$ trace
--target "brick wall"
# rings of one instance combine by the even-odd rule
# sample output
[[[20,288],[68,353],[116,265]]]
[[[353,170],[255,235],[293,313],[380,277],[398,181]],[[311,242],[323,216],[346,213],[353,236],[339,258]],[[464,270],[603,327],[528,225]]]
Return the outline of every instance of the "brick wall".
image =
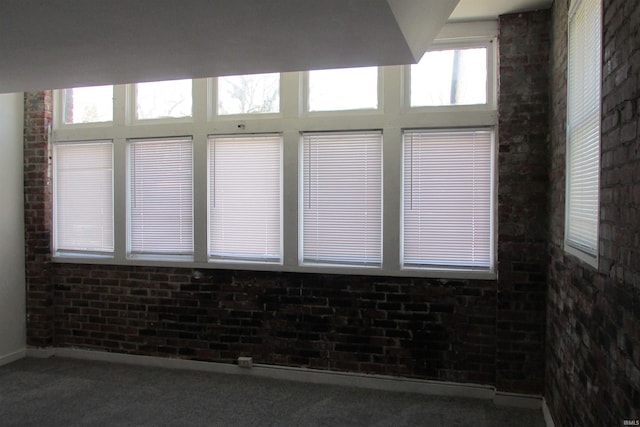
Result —
[[[497,351],[496,357],[497,369],[496,381],[500,389],[540,394],[544,380],[544,353],[535,350],[544,347],[547,250],[546,245],[547,209],[548,89],[549,33],[549,11],[540,11],[531,13],[500,16],[499,95],[498,212],[498,274]]]
[[[200,279],[193,269],[65,264],[51,264],[49,258],[49,204],[47,200],[25,214],[35,219],[27,225],[27,250],[39,253],[27,266],[30,298],[30,346],[69,346],[119,352],[233,363],[238,356],[251,355],[259,363],[398,375],[429,379],[491,384],[504,391],[542,393],[544,369],[545,269],[546,190],[547,78],[545,73],[548,50],[547,12],[507,16],[501,20],[499,159],[498,230],[499,279],[495,281],[463,281],[213,270],[202,270]],[[38,165],[38,177],[45,175],[49,159],[46,150],[33,151],[25,147],[25,164]],[[26,95],[39,101],[26,104],[27,115],[49,111],[48,94],[36,93]],[[49,197],[45,178],[32,186],[38,197]],[[42,128],[33,130],[44,140],[46,133]]]
[[[52,304],[53,290],[49,269],[50,253],[50,220],[51,216],[50,195],[50,155],[48,135],[52,117],[52,100],[50,91],[26,93],[24,99],[25,104],[24,121],[24,170],[25,252],[27,291],[27,337],[29,345],[40,346],[49,346],[53,344],[53,308]]]
[[[566,88],[567,0],[554,2],[552,18],[551,132],[549,282],[547,332],[547,367],[545,396],[557,425],[606,426],[622,425],[624,420],[640,420],[640,145],[638,126],[640,119],[640,33],[640,10],[635,3],[622,0],[605,0],[603,6],[603,79],[600,214],[600,262],[597,271],[563,252],[565,194]]]

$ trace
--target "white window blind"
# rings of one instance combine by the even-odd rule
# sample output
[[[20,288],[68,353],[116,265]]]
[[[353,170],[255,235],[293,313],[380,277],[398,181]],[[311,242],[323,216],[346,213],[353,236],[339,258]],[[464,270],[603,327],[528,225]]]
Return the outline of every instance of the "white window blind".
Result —
[[[89,142],[58,143],[54,144],[54,253],[112,254],[114,249],[113,224],[113,150],[111,141],[93,141]]]
[[[362,132],[320,133],[304,133],[302,139],[302,215],[302,262],[307,263],[320,263],[377,266],[381,264],[382,170],[382,133],[375,131]]]
[[[129,140],[129,255],[133,257],[149,255],[192,257],[193,252],[193,201],[192,142],[191,138],[173,138],[165,139]]]
[[[261,135],[210,136],[208,150],[209,222],[209,257],[213,259],[268,262],[281,262],[281,167],[282,139],[280,135]]]
[[[403,247],[402,262],[404,267],[434,267],[488,269],[492,268],[492,184],[493,180],[492,151],[493,132],[486,130],[430,130],[420,131],[405,131],[403,138]]]
[[[594,256],[598,253],[598,224],[600,152],[601,54],[601,2],[597,0],[582,0],[573,2],[569,22],[568,75],[567,124],[567,183],[566,244]]]

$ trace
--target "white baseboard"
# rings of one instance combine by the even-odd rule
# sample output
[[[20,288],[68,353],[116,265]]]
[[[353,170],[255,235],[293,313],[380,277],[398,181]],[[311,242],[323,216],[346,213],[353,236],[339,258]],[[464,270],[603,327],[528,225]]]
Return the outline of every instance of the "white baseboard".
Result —
[[[5,355],[0,355],[0,366],[8,364],[26,357],[27,353],[27,349],[25,348]]]
[[[545,398],[543,398],[542,401],[542,410],[545,422],[546,427],[555,427],[555,424],[552,417],[551,413],[549,409]]]
[[[344,372],[259,364],[255,364],[250,368],[243,368],[234,364],[136,355],[70,348],[51,348],[49,349],[28,349],[27,356],[44,358],[53,356],[67,358],[175,369],[192,370],[215,373],[246,375],[276,379],[311,383],[348,386],[380,390],[452,397],[459,397],[491,400],[500,405],[537,409],[541,408],[541,396],[497,392],[494,386],[426,380],[380,375]]]

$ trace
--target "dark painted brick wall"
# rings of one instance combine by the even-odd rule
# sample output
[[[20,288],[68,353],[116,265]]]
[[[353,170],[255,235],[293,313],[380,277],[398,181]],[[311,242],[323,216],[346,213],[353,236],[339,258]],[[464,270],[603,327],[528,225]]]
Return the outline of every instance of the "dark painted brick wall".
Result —
[[[411,279],[395,279],[371,277],[205,270],[203,278],[195,278],[191,269],[65,265],[55,266],[55,318],[56,344],[130,353],[226,362],[234,362],[238,356],[251,355],[257,363],[285,365],[493,384],[494,368],[495,283],[490,281],[469,283]]]
[[[552,69],[550,86],[551,100],[550,236],[549,253],[550,257],[547,332],[547,364],[545,396],[557,425],[604,426],[623,426],[623,420],[640,420],[640,139],[638,133],[640,118],[640,9],[635,1],[604,0],[602,123],[599,268],[595,270],[563,252],[565,196],[566,88],[567,0],[554,2],[552,14]]]
[[[49,122],[27,124],[27,140],[34,134],[42,150],[29,150],[29,139],[25,144],[25,168],[34,167],[35,174],[26,196],[41,198],[26,211],[27,231],[29,306],[29,344],[33,346],[66,346],[118,352],[234,363],[237,356],[252,355],[256,362],[312,368],[388,374],[430,379],[491,384],[504,391],[542,393],[544,381],[544,335],[547,249],[545,240],[546,214],[548,110],[547,105],[548,12],[540,12],[502,17],[500,21],[500,76],[498,195],[498,281],[464,281],[210,270],[202,270],[203,278],[196,279],[191,269],[63,264],[52,264],[49,257],[50,217],[46,128]],[[27,93],[26,116],[50,113],[50,93]]]
[[[547,250],[547,182],[548,120],[549,11],[500,16],[499,94],[498,213],[499,226],[498,251],[498,289],[496,379],[499,389],[539,393],[544,383],[544,356],[533,349],[544,347]]]

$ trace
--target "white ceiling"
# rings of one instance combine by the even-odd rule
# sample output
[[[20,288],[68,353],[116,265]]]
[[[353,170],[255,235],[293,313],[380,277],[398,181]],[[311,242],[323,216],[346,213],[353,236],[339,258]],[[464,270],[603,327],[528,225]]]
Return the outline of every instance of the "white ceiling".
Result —
[[[410,63],[419,59],[448,19],[459,21],[493,18],[501,14],[550,6],[550,0],[212,0],[0,0],[0,93],[52,88],[250,73]]]
[[[475,20],[494,19],[500,15],[549,8],[554,0],[461,0],[449,19],[451,21],[466,21]]]

